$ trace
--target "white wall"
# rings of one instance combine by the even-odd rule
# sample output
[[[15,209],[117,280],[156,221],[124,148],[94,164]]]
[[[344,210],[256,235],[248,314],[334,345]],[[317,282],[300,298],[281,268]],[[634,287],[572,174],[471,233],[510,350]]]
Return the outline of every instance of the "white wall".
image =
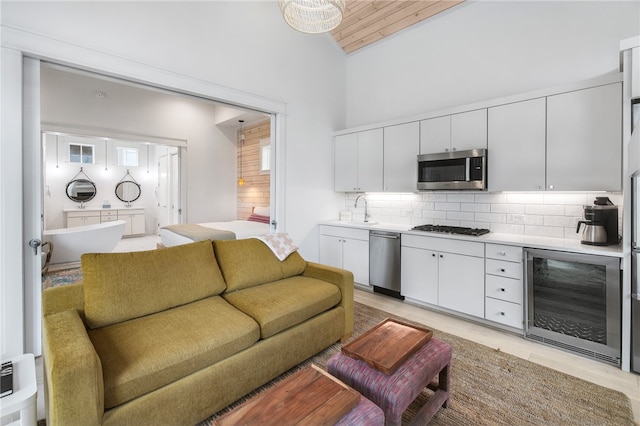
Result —
[[[589,79],[619,70],[619,41],[640,33],[640,1],[474,1],[458,6],[443,14],[347,57],[347,127],[353,127],[501,97]]]
[[[332,150],[332,131],[345,126],[345,71],[344,56],[327,35],[306,35],[294,31],[284,22],[275,1],[243,2],[80,2],[2,2],[2,23],[112,55],[116,62],[122,58],[286,103],[286,124],[283,141],[286,149],[281,170],[285,178],[285,206],[286,229],[301,247],[301,253],[310,260],[317,259],[318,244],[315,229],[318,219],[325,217],[340,206],[340,197],[333,193]],[[201,170],[209,164],[206,156],[197,156],[197,166]],[[196,203],[205,191],[195,191]],[[207,185],[217,185],[219,181],[211,179]],[[195,216],[189,220],[196,221],[201,217]]]

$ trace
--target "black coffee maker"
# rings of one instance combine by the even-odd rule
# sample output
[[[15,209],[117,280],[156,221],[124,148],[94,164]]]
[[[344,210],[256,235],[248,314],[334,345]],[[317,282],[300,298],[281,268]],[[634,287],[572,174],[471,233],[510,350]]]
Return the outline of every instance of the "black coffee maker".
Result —
[[[584,205],[584,220],[578,221],[576,233],[580,231],[581,225],[585,225],[582,235],[581,243],[591,245],[597,245],[602,246],[611,245],[615,245],[619,243],[618,226],[618,208],[612,203],[608,197],[597,197],[593,205]]]

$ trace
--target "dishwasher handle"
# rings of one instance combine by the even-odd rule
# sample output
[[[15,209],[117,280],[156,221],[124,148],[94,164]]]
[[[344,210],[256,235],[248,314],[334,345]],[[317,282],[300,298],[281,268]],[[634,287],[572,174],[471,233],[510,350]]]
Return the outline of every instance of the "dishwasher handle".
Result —
[[[373,237],[378,237],[390,239],[398,239],[401,237],[398,235],[390,235],[384,234],[370,233],[370,236]]]

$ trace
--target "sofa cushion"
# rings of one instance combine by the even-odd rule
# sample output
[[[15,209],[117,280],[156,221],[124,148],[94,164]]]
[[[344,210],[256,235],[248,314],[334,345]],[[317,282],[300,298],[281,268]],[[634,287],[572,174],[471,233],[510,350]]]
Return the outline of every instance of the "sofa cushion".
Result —
[[[188,303],[223,292],[226,286],[214,256],[210,240],[160,250],[126,253],[83,254],[81,259],[84,287],[84,302],[86,322],[90,328],[96,328],[143,316]]]
[[[94,345],[103,366],[105,409],[111,408],[166,385],[226,358],[250,346],[259,339],[259,328],[255,321],[232,306],[219,296],[214,296],[166,311],[125,322],[89,331],[89,337]]]
[[[267,338],[302,322],[339,304],[341,299],[341,293],[337,286],[314,278],[299,276],[294,276],[274,282],[229,293],[224,293],[223,297],[231,304],[257,321],[260,326],[261,338]]]
[[[298,252],[291,253],[284,261],[280,261],[265,243],[255,238],[235,240],[217,240],[213,242],[216,257],[227,286],[227,292],[243,289],[300,274],[305,270],[306,263]]]

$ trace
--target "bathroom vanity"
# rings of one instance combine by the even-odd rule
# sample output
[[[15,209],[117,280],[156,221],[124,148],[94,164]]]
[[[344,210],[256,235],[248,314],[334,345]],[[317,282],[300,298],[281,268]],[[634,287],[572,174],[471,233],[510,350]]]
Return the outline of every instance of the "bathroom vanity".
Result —
[[[124,236],[140,236],[145,234],[146,223],[145,216],[145,208],[125,208],[121,209],[111,208],[84,208],[82,209],[74,208],[64,209],[64,213],[65,227],[69,228],[73,227],[103,223],[118,220],[123,220],[127,223],[124,232]]]

